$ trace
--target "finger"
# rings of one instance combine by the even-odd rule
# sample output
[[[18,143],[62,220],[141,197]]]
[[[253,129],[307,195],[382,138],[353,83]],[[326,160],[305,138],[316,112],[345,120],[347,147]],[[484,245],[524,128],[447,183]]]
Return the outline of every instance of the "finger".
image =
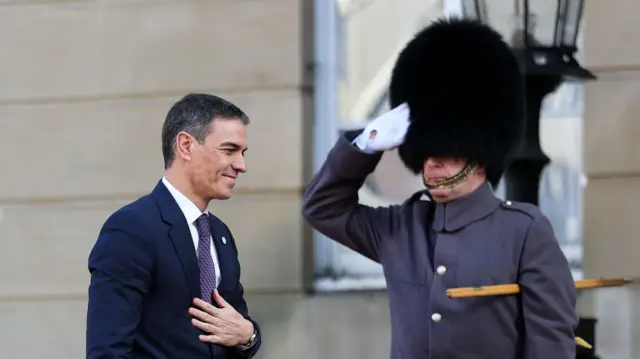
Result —
[[[216,330],[223,327],[224,326],[224,322],[223,320],[198,310],[194,308],[190,308],[189,310],[189,314],[200,321],[208,324],[213,326],[214,330]]]
[[[194,298],[193,303],[193,305],[209,314],[216,316],[217,312],[221,311],[220,310],[209,303],[202,300],[198,298]]]
[[[207,333],[215,334],[217,332],[216,328],[212,325],[208,323],[201,321],[197,319],[192,319],[191,322],[193,326]]]
[[[216,319],[211,315],[201,310],[194,308],[189,308],[188,313],[192,316],[198,319],[203,322],[210,323],[211,323],[218,319]]]
[[[221,336],[213,334],[211,335],[199,335],[199,340],[204,343],[208,343],[220,345],[225,345],[226,343],[222,336]]]
[[[219,293],[217,289],[216,288],[213,292],[212,297],[213,301],[219,305],[221,307],[219,308],[224,308],[228,306],[228,304],[224,299]]]
[[[196,319],[191,320],[193,326],[207,333],[219,335],[224,333],[223,325],[222,321],[216,319],[212,322],[207,322]]]

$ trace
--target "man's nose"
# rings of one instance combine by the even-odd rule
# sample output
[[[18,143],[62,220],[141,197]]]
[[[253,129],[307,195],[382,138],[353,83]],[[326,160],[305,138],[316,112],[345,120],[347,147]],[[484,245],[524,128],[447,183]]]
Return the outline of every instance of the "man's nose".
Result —
[[[232,163],[232,166],[237,172],[244,173],[247,171],[246,162],[244,156],[240,154],[236,157]]]

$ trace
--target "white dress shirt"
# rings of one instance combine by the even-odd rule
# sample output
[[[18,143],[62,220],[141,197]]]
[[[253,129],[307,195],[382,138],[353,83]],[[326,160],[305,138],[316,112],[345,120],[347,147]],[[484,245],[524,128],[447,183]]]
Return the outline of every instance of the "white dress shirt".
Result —
[[[197,206],[177,189],[163,176],[162,181],[177,203],[183,214],[188,224],[193,243],[195,247],[196,255],[198,250],[199,240],[199,236],[195,222],[204,212],[201,212]],[[210,248],[215,268],[216,288],[220,282],[221,275],[217,253],[212,239],[210,239]]]

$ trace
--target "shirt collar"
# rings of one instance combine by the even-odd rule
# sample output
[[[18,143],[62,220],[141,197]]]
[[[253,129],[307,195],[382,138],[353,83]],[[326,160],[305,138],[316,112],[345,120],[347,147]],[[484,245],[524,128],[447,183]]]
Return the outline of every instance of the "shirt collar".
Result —
[[[487,216],[496,210],[499,206],[501,202],[494,194],[489,184],[486,182],[466,197],[460,198],[448,203],[442,204],[435,204],[435,211],[433,223],[433,230],[440,232],[451,232],[456,231],[470,224]]]
[[[166,177],[162,177],[162,181],[178,205],[186,219],[189,224],[193,223],[203,214],[196,205],[177,189],[170,183]]]

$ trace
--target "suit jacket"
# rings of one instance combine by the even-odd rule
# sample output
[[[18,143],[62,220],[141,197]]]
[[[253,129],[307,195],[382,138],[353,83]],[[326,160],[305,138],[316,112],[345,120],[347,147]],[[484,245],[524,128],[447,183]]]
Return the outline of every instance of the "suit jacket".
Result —
[[[423,198],[423,193],[417,193],[402,204],[386,207],[372,208],[358,203],[358,190],[380,160],[382,154],[365,154],[350,144],[356,133],[350,133],[341,138],[329,154],[325,163],[306,190],[303,202],[303,215],[312,226],[334,240],[382,264],[387,284],[390,306],[392,333],[391,359],[484,359],[489,358],[512,359],[574,359],[575,355],[574,333],[578,320],[575,310],[576,290],[568,263],[556,240],[549,222],[536,206],[495,198],[487,182],[467,197],[445,204],[436,204]],[[451,299],[446,296],[446,288],[504,284],[520,283],[522,295]]]
[[[206,344],[199,341],[200,330],[192,326],[188,310],[192,305],[193,298],[200,297],[199,270],[196,253],[185,217],[166,187],[160,181],[153,192],[120,209],[107,219],[89,256],[89,270],[91,274],[87,319],[86,350],[88,359],[132,359],[142,358],[165,359],[233,359],[252,358],[260,347],[260,331],[256,322],[252,321],[258,332],[258,340],[254,347],[246,351]],[[229,229],[220,219],[211,215],[211,231],[218,257],[222,276],[218,288],[220,295],[246,318],[250,320],[240,278],[240,267],[236,245]]]

